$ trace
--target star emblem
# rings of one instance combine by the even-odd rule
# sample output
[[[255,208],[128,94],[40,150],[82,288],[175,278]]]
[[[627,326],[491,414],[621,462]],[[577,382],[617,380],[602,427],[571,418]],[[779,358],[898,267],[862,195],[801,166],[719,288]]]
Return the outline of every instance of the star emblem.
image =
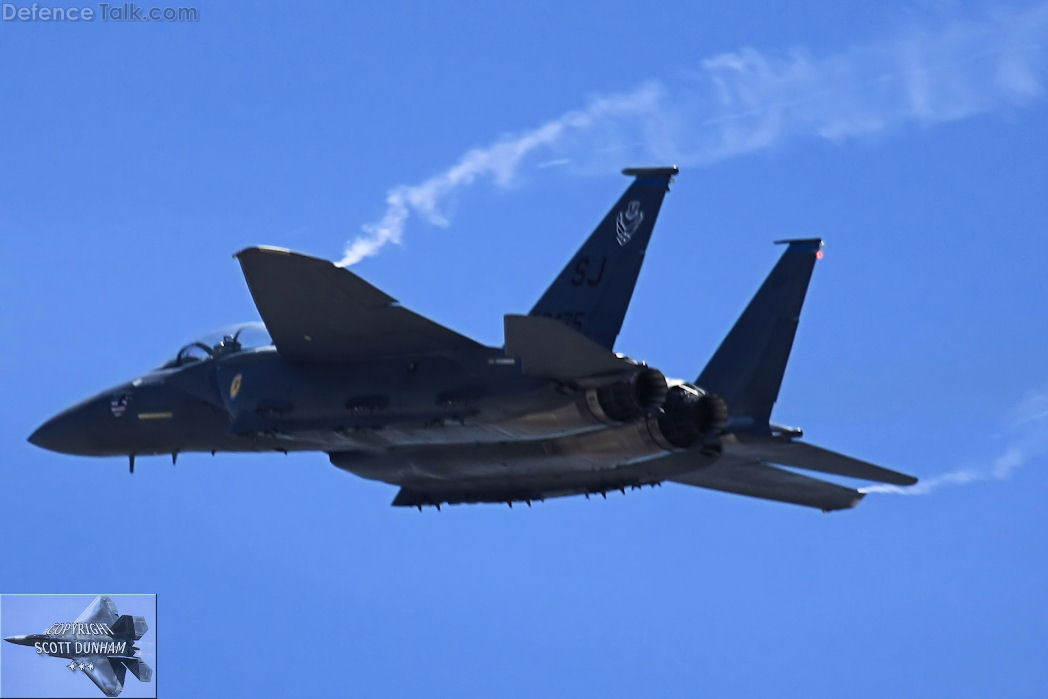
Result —
[[[67,666],[72,672],[76,672],[77,667],[76,663],[72,660]]]
[[[80,662],[78,666],[81,671],[85,670],[86,664],[82,662]]]
[[[93,663],[88,663],[87,666],[86,666],[89,671],[93,671],[94,667]]]

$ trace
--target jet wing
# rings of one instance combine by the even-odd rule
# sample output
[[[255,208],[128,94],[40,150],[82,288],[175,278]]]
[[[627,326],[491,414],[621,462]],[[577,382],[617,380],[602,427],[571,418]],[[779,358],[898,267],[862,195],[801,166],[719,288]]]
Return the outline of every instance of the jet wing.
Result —
[[[800,441],[770,440],[753,440],[743,439],[743,441],[725,445],[726,452],[739,456],[799,468],[860,479],[906,486],[917,483],[917,478]]]
[[[723,456],[711,465],[672,477],[673,482],[759,498],[818,508],[826,512],[854,507],[864,497],[863,493],[853,489],[798,474],[757,461],[749,461]],[[687,452],[664,457],[670,459],[688,458]]]
[[[119,695],[123,688],[126,670],[123,664],[118,660],[111,660],[103,656],[97,655],[93,656],[74,659],[78,663],[84,663],[83,671],[106,696],[115,697]]]
[[[289,360],[323,362],[346,361],[379,355],[433,352],[478,347],[478,343],[400,306],[394,299],[351,272],[328,261],[273,247],[251,247],[236,253],[257,308],[280,354]]]
[[[114,625],[119,616],[114,603],[108,596],[97,596],[77,618],[75,623],[104,623],[110,627]]]

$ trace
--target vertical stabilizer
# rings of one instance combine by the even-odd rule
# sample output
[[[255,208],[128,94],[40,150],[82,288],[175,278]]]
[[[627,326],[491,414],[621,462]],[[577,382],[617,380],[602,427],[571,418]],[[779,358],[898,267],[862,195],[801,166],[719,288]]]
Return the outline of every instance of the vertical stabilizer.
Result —
[[[626,168],[623,173],[636,178],[532,309],[530,315],[550,317],[561,321],[607,348],[611,349],[619,332],[632,295],[660,207],[673,175],[679,173],[676,167],[657,168]]]
[[[140,639],[146,632],[148,628],[145,618],[141,616],[122,615],[110,626],[114,636],[129,638],[136,640]]]
[[[786,250],[698,378],[696,384],[725,398],[731,418],[750,418],[755,426],[767,426],[773,406],[777,398],[795,335],[802,307],[815,262],[821,255],[822,241],[817,239],[775,241],[788,244]]]

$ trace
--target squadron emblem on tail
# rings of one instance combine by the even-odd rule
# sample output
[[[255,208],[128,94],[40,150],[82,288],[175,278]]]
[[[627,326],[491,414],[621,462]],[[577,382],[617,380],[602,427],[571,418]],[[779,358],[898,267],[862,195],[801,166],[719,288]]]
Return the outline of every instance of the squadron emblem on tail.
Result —
[[[620,246],[625,246],[630,240],[644,219],[644,214],[640,207],[640,202],[636,200],[631,200],[625,210],[619,212],[616,221],[616,239]]]

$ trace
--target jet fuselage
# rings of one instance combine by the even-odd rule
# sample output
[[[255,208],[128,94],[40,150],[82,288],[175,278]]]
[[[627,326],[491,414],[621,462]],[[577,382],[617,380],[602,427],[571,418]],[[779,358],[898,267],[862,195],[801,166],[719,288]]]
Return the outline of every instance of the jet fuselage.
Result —
[[[670,481],[828,509],[853,507],[863,492],[780,469],[775,463],[906,486],[915,478],[800,442],[801,431],[770,423],[815,261],[822,256],[820,238],[785,240],[786,251],[695,382],[667,380],[662,372],[613,351],[661,204],[676,167],[624,169],[635,179],[527,315],[506,315],[504,347],[488,347],[411,311],[347,269],[325,260],[269,246],[249,247],[236,254],[271,341],[245,349],[236,332],[215,343],[193,342],[162,368],[98,394],[49,420],[29,438],[35,445],[70,454],[129,457],[133,472],[135,455],[230,451],[324,451],[334,465],[364,477],[402,486],[393,504],[418,506],[462,502],[528,501],[557,495],[597,493]]]

